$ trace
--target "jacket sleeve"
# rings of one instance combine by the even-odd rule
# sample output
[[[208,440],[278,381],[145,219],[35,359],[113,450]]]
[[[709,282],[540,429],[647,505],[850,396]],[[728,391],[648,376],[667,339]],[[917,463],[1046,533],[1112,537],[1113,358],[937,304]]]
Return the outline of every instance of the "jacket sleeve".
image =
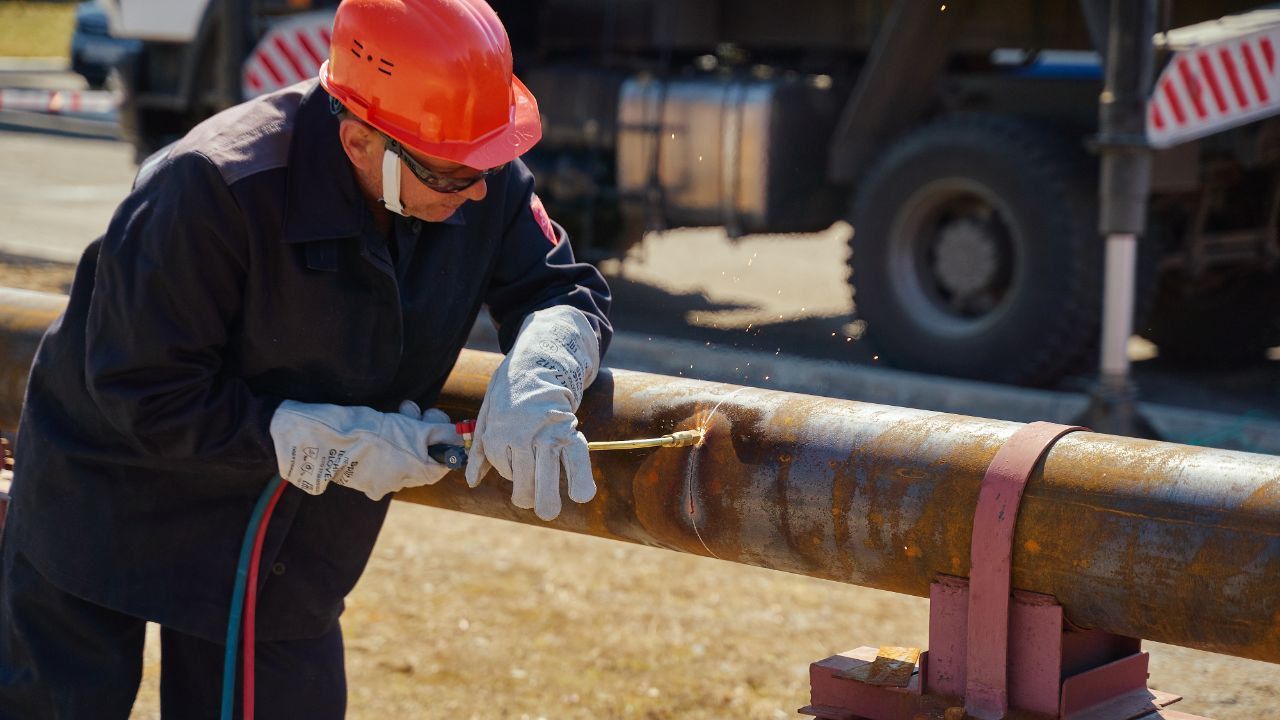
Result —
[[[249,469],[260,467],[268,475],[276,468],[269,422],[279,399],[254,396],[243,380],[227,370],[223,355],[242,311],[243,285],[248,259],[244,218],[214,165],[197,153],[186,153],[165,160],[145,176],[117,211],[103,240],[87,319],[85,373],[89,394],[110,423],[143,453],[160,458],[199,462],[206,467]]]
[[[565,230],[549,218],[534,190],[533,175],[518,159],[510,165],[511,178],[507,181],[505,206],[507,213],[498,261],[486,297],[486,303],[498,328],[500,347],[504,353],[510,350],[525,317],[537,310],[557,305],[568,305],[579,309],[586,315],[596,334],[602,359],[613,334],[608,315],[611,298],[609,289],[603,277],[594,266],[576,261]]]

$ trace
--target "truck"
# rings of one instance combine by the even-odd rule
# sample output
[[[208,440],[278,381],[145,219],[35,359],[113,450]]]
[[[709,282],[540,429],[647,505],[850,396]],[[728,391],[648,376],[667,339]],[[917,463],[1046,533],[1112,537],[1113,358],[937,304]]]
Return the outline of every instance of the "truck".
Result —
[[[883,362],[905,369],[1043,387],[1088,370],[1095,361],[1102,307],[1103,243],[1098,232],[1097,138],[1110,0],[490,0],[508,29],[518,74],[539,100],[545,138],[524,159],[537,177],[543,202],[589,260],[622,255],[651,230],[723,226],[730,237],[766,233],[778,238],[850,224],[848,275],[858,323]],[[1163,1],[1154,45],[1159,76],[1151,88],[1146,134],[1132,143],[1153,153],[1147,224],[1135,270],[1137,331],[1173,361],[1221,364],[1261,361],[1280,340],[1280,70],[1280,10],[1232,0]],[[107,0],[115,34],[142,42],[119,68],[124,94],[121,125],[141,158],[229,104],[314,76],[326,56],[334,3],[305,0]]]

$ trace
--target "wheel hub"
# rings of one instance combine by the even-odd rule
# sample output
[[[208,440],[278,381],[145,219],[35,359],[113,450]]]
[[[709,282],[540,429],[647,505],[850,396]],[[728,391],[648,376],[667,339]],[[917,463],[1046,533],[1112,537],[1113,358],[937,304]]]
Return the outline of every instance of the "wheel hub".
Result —
[[[934,273],[939,286],[952,298],[961,299],[973,296],[991,287],[996,281],[999,269],[999,251],[998,242],[988,224],[974,218],[959,218],[949,222],[939,230],[933,254]]]

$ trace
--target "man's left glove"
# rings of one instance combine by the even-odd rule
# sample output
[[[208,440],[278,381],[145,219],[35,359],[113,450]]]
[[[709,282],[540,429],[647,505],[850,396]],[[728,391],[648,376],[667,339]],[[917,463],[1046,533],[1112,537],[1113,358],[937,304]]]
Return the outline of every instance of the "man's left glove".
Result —
[[[595,379],[599,364],[599,343],[584,313],[570,306],[557,306],[532,313],[525,321],[510,352],[492,376],[478,417],[466,472],[467,484],[474,489],[491,466],[513,483],[512,502],[519,508],[534,509],[539,519],[552,520],[561,512],[560,481],[562,465],[568,482],[568,495],[573,502],[584,503],[592,499],[596,491],[586,439],[577,429],[576,412],[585,389]]]
[[[377,412],[373,408],[304,403],[286,400],[274,413],[270,426],[281,477],[310,494],[319,495],[332,482],[361,491],[375,501],[390,492],[437,482],[449,472],[449,468],[430,459],[427,447],[438,444],[462,445],[463,439],[445,413],[434,408],[423,414],[411,400],[402,403],[399,414]]]

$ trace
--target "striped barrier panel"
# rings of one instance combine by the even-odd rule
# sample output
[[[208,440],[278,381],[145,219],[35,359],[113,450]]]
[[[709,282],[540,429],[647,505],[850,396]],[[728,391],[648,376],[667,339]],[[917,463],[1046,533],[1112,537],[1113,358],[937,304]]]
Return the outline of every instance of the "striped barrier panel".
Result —
[[[275,25],[262,38],[244,63],[242,71],[242,91],[245,99],[268,93],[318,75],[320,65],[328,57],[330,44],[330,30],[333,20],[333,10],[325,10],[293,16]]]
[[[1280,48],[1280,26],[1180,50],[1171,59],[1156,82],[1147,110],[1147,136],[1152,147],[1163,148],[1210,135],[1280,113],[1280,73],[1277,69],[1277,52]]]

